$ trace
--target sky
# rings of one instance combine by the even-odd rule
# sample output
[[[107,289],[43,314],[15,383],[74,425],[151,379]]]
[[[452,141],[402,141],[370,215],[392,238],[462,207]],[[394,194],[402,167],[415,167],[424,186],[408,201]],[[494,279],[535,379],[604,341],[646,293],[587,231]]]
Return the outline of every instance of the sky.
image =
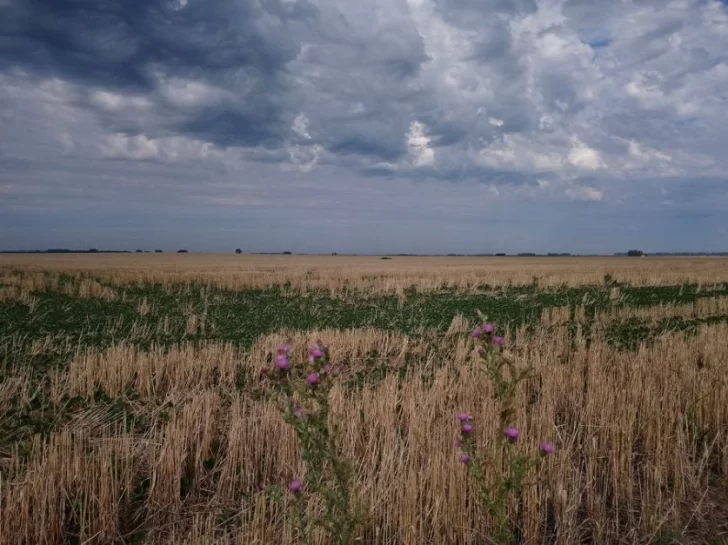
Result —
[[[647,251],[726,251],[728,241],[728,0],[0,0],[0,249],[84,248],[253,252],[428,253],[556,252],[609,253],[638,248]]]

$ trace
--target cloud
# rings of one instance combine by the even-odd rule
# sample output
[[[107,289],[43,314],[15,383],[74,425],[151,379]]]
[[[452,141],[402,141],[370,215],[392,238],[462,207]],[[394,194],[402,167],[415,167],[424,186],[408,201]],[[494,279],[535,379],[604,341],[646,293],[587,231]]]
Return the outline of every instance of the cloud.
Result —
[[[571,199],[577,201],[601,201],[604,195],[602,191],[592,187],[584,186],[570,187],[566,191],[566,195]]]
[[[129,211],[166,208],[171,215],[196,204],[208,211],[207,226],[221,220],[216,208],[256,209],[255,224],[245,224],[265,246],[267,221],[287,226],[280,236],[301,226],[301,232],[331,238],[310,225],[325,225],[343,245],[348,227],[372,221],[388,227],[399,244],[446,246],[446,242],[479,245],[467,235],[478,221],[504,225],[505,217],[484,218],[477,206],[520,215],[522,227],[502,232],[512,246],[538,244],[545,225],[574,217],[585,234],[602,232],[588,222],[611,222],[627,209],[636,223],[659,217],[662,233],[643,227],[656,244],[678,244],[675,230],[718,229],[707,220],[687,228],[679,214],[717,213],[726,203],[728,160],[722,148],[728,136],[728,6],[716,0],[593,2],[585,0],[409,0],[342,2],[331,0],[218,0],[96,1],[6,0],[0,3],[0,177],[3,181],[0,226],[14,214],[39,214],[51,208],[73,214],[90,207]],[[305,223],[295,212],[297,199],[311,210],[326,209]],[[553,228],[561,235],[587,245],[570,230]],[[352,245],[365,245],[365,234],[351,235]],[[588,205],[592,214],[581,218],[575,210]],[[371,248],[382,246],[387,238],[371,238]],[[422,242],[408,235],[415,223]],[[606,250],[619,249],[596,237]],[[440,226],[426,227],[427,217]]]
[[[428,166],[434,164],[435,160],[435,153],[431,146],[431,139],[427,137],[425,128],[423,124],[417,121],[413,121],[410,126],[410,129],[407,135],[407,143],[411,159],[415,166]]]
[[[577,167],[585,169],[594,170],[600,169],[604,166],[602,162],[598,151],[589,147],[577,139],[575,139],[568,154],[568,159],[571,164]]]
[[[184,3],[161,0],[93,3],[77,2],[60,3],[48,0],[15,0],[2,10],[3,52],[0,69],[29,71],[47,78],[52,77],[93,90],[85,100],[108,112],[117,112],[122,118],[127,107],[154,109],[156,116],[136,118],[134,124],[108,115],[105,119],[111,129],[130,129],[154,138],[164,132],[178,132],[226,145],[272,144],[284,140],[291,113],[280,98],[290,92],[292,81],[284,67],[300,53],[304,28],[317,20],[317,10],[313,5],[299,1],[294,3],[230,1],[216,2],[214,6],[195,0]]]
[[[181,161],[193,159],[204,159],[221,155],[211,143],[192,140],[184,137],[172,137],[151,139],[142,134],[133,136],[121,133],[106,135],[104,140],[100,145],[100,151],[103,158],[117,159]]]

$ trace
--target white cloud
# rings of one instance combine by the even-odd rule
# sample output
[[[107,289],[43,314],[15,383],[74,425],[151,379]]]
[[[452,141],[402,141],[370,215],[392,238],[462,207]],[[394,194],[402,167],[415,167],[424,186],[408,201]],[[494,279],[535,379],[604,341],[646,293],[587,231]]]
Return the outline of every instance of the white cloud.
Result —
[[[574,138],[571,149],[568,154],[568,159],[571,164],[577,167],[590,170],[598,170],[604,166],[598,151],[586,145],[577,139]]]
[[[139,160],[146,159],[155,159],[160,157],[160,147],[158,142],[149,139],[144,135],[139,135],[131,137],[123,134],[114,134],[106,137],[105,142],[101,144],[101,151],[103,156],[109,158],[118,158]]]
[[[151,100],[145,97],[136,96],[132,95],[112,92],[104,90],[96,90],[91,93],[90,98],[90,103],[102,110],[110,112],[127,113],[130,109],[141,110],[148,110],[154,107]]]
[[[294,120],[292,126],[292,130],[297,134],[303,138],[310,140],[311,137],[308,131],[308,125],[309,121],[305,114],[299,113]]]
[[[629,145],[629,155],[634,158],[640,161],[648,161],[655,160],[668,162],[672,161],[672,157],[669,155],[656,150],[645,147],[634,140],[630,140]]]
[[[307,146],[293,145],[288,148],[288,153],[293,169],[305,172],[309,172],[315,169],[324,151],[323,147],[317,144]],[[282,165],[285,170],[291,169],[291,166],[287,165]]]
[[[426,128],[420,121],[413,121],[410,125],[410,129],[407,135],[406,141],[408,146],[410,159],[415,166],[431,166],[435,161],[435,153],[431,146],[431,140],[426,134]]]
[[[182,137],[150,138],[143,134],[131,136],[122,133],[108,134],[100,145],[101,157],[115,159],[180,161],[214,158],[222,159],[224,154],[215,148],[211,143],[194,140]]]
[[[562,156],[558,153],[559,147],[543,143],[535,138],[530,140],[521,135],[515,134],[505,134],[486,148],[482,149],[477,155],[476,160],[480,165],[498,168],[514,168],[525,172],[542,171],[558,171],[563,167],[564,161]]]
[[[664,107],[668,102],[660,86],[655,83],[646,82],[641,74],[637,74],[635,80],[628,82],[625,87],[627,94],[637,99],[642,107],[646,109],[658,109]]]

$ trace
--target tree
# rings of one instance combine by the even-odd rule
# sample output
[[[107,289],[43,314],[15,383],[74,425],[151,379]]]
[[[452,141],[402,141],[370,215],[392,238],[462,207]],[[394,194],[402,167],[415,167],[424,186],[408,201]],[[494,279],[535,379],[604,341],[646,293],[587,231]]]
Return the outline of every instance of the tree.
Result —
[[[188,253],[188,250],[184,249],[179,249],[177,253]]]
[[[143,253],[143,250],[141,249],[136,249],[136,253]]]
[[[645,254],[640,250],[630,250],[627,252],[627,256],[634,257],[640,257]]]
[[[159,249],[157,249],[156,248],[155,253],[163,253],[163,250]]]
[[[236,254],[242,254],[242,250],[239,248],[238,247],[235,251]]]

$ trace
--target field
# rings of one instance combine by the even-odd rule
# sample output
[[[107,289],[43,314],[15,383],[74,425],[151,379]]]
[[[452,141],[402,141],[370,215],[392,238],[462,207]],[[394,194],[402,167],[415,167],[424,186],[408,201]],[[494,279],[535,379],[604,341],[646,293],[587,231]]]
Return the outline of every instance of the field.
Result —
[[[262,385],[278,346],[290,344],[296,361],[304,361],[307,347],[319,338],[328,344],[333,360],[346,366],[330,395],[335,419],[345,424],[343,451],[355,462],[355,496],[369,504],[369,516],[356,543],[383,545],[487,545],[491,523],[475,496],[454,444],[459,432],[456,413],[469,410],[484,441],[500,436],[491,385],[476,358],[471,331],[481,310],[496,326],[517,365],[532,365],[538,374],[517,390],[515,419],[522,433],[518,448],[535,450],[543,439],[555,444],[536,485],[525,489],[518,515],[524,544],[728,544],[728,258],[419,258],[86,254],[82,255],[0,255],[0,545],[113,544],[294,544],[285,509],[271,499],[270,489],[302,475],[303,464],[295,434],[282,419],[274,397]]]

